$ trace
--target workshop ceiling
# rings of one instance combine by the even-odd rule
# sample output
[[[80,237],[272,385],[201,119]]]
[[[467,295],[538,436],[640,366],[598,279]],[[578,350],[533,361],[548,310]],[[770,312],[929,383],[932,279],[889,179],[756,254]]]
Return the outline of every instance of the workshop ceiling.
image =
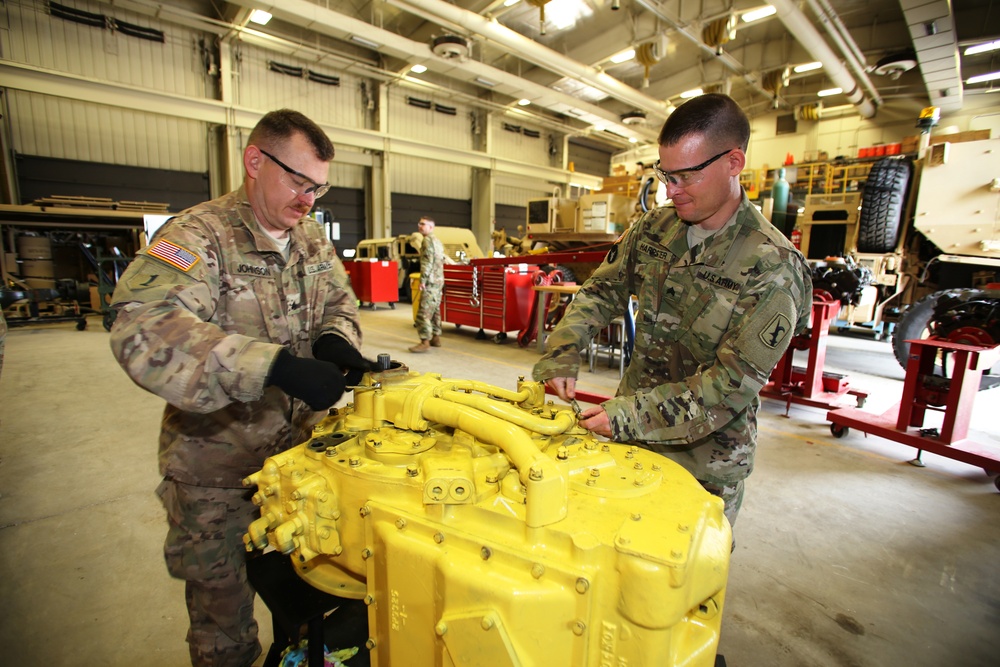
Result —
[[[873,118],[893,107],[913,117],[922,106],[939,106],[944,114],[967,108],[1000,104],[1000,81],[968,83],[970,77],[1000,70],[1000,50],[965,56],[965,47],[1000,38],[1000,0],[773,0],[775,14],[755,21],[742,20],[747,12],[766,6],[763,1],[599,0],[308,0],[205,2],[188,1],[188,9],[323,52],[389,79],[479,101],[497,108],[515,108],[522,97],[532,102],[521,110],[573,128],[575,133],[616,144],[631,138],[650,142],[683,93],[693,89],[728,92],[753,116],[779,109],[800,114],[837,109]],[[262,26],[248,21],[252,8],[273,13],[272,21]],[[824,65],[800,74],[790,68],[817,60]],[[617,64],[613,58],[634,48],[637,54]],[[845,91],[821,98],[816,93],[833,87]],[[414,63],[428,68],[419,75],[409,70]]]

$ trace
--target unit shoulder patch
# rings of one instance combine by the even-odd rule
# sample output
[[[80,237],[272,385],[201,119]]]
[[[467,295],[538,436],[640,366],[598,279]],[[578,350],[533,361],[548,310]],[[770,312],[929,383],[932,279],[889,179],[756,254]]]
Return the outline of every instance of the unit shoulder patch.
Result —
[[[734,342],[734,346],[741,357],[762,373],[769,373],[777,363],[787,348],[794,332],[794,324],[790,318],[795,309],[792,299],[786,292],[776,290],[771,292],[755,309]]]
[[[173,266],[182,271],[187,272],[200,260],[198,256],[183,247],[165,239],[161,239],[148,248],[146,255],[156,258]]]
[[[790,334],[791,328],[791,324],[788,318],[783,314],[780,313],[775,315],[759,334],[761,341],[767,346],[771,348],[778,348],[781,344]]]

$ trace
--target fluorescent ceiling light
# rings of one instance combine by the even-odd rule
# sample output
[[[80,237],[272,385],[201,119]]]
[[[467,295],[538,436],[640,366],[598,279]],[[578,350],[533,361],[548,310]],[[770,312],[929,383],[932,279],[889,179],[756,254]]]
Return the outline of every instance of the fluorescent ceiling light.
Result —
[[[628,49],[612,56],[609,60],[613,63],[618,64],[625,62],[634,58],[635,56],[635,49]]]
[[[747,22],[751,22],[762,19],[775,14],[777,9],[771,5],[765,5],[765,6],[743,13],[741,16],[742,21]]]
[[[596,132],[602,132],[605,130],[605,126],[601,125],[594,125],[592,129]]]
[[[699,88],[690,90],[680,93],[680,97],[683,99],[688,99],[694,97],[699,96],[703,94],[703,89]]]
[[[503,4],[503,6],[508,7],[512,6],[518,3],[521,0],[505,0]]]
[[[427,71],[427,67],[421,64],[415,64],[409,69],[414,73],[419,74],[423,73]]]
[[[797,65],[792,68],[795,73],[802,73],[819,69],[823,67],[822,63],[818,61],[813,61],[813,62]]]
[[[633,144],[638,142],[637,138],[634,137],[630,137],[628,142]]]
[[[266,25],[271,20],[272,16],[270,13],[260,9],[254,9],[251,13],[249,19],[252,22],[261,25]]]
[[[356,43],[371,49],[377,49],[381,47],[381,45],[371,40],[361,37],[357,35],[351,35],[350,40]]]
[[[817,94],[819,97],[823,97],[835,95],[839,94],[843,92],[842,88],[831,88],[829,89],[820,90]]]
[[[581,0],[551,0],[545,4],[545,17],[546,25],[558,30],[571,27],[579,20],[590,16],[594,13],[589,5]]]
[[[493,81],[486,79],[482,77],[475,77],[474,82],[487,87],[493,87],[497,85],[497,83]]]
[[[972,84],[985,82],[992,81],[1000,79],[1000,71],[990,73],[971,77],[966,80],[966,84]]]
[[[1000,40],[995,40],[995,41],[983,43],[969,47],[964,51],[964,55],[968,56],[995,50],[1000,49]]]
[[[531,101],[525,98],[523,98],[518,101],[518,105],[522,106],[526,106],[531,104]]]

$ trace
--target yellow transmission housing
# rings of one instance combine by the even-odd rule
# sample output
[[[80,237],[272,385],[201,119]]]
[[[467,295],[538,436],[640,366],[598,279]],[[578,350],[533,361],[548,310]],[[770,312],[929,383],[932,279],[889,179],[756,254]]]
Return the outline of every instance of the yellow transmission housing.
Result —
[[[381,666],[434,667],[508,666],[651,667],[715,665],[732,536],[721,500],[707,493],[682,467],[648,450],[597,440],[579,426],[572,410],[545,402],[544,384],[519,380],[515,392],[475,381],[447,379],[397,368],[367,375],[352,404],[318,424],[310,441],[266,460],[263,469],[245,480],[262,512],[247,534],[248,549],[272,546],[290,556],[300,576],[315,588],[367,602],[372,664]]]

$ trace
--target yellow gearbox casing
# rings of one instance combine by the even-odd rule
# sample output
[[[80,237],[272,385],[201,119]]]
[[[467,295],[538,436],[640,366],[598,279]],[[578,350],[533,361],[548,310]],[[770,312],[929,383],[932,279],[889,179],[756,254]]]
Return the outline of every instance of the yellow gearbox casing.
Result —
[[[469,380],[451,380],[398,368],[367,375],[352,404],[320,422],[311,441],[268,459],[245,483],[253,487],[262,516],[248,528],[248,549],[272,546],[290,556],[302,579],[323,591],[367,602],[372,665],[418,667],[529,666],[658,667],[715,665],[732,536],[721,500],[709,494],[680,466],[648,450],[598,440],[580,427],[572,410],[545,402],[544,384],[519,380],[515,391]]]

